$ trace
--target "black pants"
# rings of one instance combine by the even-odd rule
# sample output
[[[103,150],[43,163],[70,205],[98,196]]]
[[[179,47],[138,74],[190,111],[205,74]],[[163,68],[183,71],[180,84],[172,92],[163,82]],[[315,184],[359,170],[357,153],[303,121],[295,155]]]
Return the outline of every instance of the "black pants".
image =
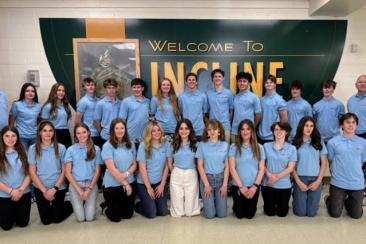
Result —
[[[273,216],[276,215],[280,217],[284,217],[288,214],[289,208],[289,202],[291,195],[291,188],[285,189],[278,189],[266,186],[261,186],[262,195],[264,203],[264,213],[269,216]]]
[[[344,207],[345,207],[349,216],[356,219],[361,218],[363,214],[362,203],[363,198],[364,194],[363,195],[364,189],[358,190],[349,190],[340,188],[330,184],[329,192],[329,196],[326,200],[326,204],[329,215],[336,218],[341,216]]]
[[[263,145],[264,144],[268,142],[272,142],[274,140],[267,140],[261,139],[258,135],[257,137],[258,143]]]
[[[132,218],[134,211],[134,207],[136,195],[136,183],[131,183],[132,190],[132,194],[129,196],[126,195],[128,194],[124,191],[123,186],[111,187],[107,188],[103,187],[103,194],[106,204],[106,208],[105,213],[108,219],[114,222],[118,222],[124,219],[128,219]]]
[[[66,148],[66,149],[72,145],[72,143],[69,129],[56,129],[56,132],[57,142],[63,144]]]
[[[15,224],[20,227],[24,227],[27,226],[30,218],[31,200],[31,194],[30,192],[23,195],[21,199],[17,201],[12,201],[11,198],[0,198],[0,225],[3,230],[10,230]]]
[[[38,188],[34,188],[34,191],[36,199],[37,206],[39,213],[41,221],[45,226],[52,223],[59,223],[71,215],[73,211],[71,203],[68,201],[65,202],[64,200],[66,192],[66,189],[57,191],[54,196],[54,200],[51,202],[44,198],[43,194]]]
[[[103,146],[106,141],[107,140],[105,140],[100,136],[93,136],[95,137],[91,137],[94,144],[95,145],[97,145],[101,150]]]
[[[252,199],[249,199],[242,195],[238,187],[233,185],[231,188],[232,192],[233,202],[233,208],[232,206],[233,211],[237,218],[241,219],[245,217],[245,218],[252,219],[255,215],[256,213],[259,194],[259,187],[257,190],[255,194]]]

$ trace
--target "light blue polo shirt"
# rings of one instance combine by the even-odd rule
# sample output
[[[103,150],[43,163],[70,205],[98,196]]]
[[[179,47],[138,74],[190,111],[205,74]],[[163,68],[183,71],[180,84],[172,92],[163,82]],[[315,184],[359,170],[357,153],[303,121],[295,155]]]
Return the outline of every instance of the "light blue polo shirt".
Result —
[[[196,167],[195,152],[194,152],[191,150],[189,142],[185,144],[181,144],[180,148],[174,153],[173,152],[173,148],[172,146],[170,147],[173,160],[174,167],[176,167],[182,169],[195,169]]]
[[[224,128],[224,129],[229,131],[231,130],[230,111],[233,110],[233,104],[234,96],[232,92],[228,89],[227,88],[223,88],[223,89],[219,91],[214,89],[207,91],[208,106],[209,114],[209,118],[211,119],[215,119],[221,122]]]
[[[316,124],[321,136],[324,141],[329,141],[333,137],[340,134],[339,122],[339,118],[345,113],[345,108],[343,104],[338,100],[333,97],[329,99],[324,98],[314,104],[313,109],[313,115],[316,120]]]
[[[356,114],[359,120],[358,125],[356,129],[356,134],[361,134],[366,133],[366,94],[362,95],[355,94],[348,99],[347,106],[348,112],[350,112]]]
[[[87,94],[81,98],[77,104],[77,112],[83,113],[82,114],[82,122],[88,126],[90,130],[92,138],[93,137],[100,136],[94,125],[93,117],[96,106],[98,99],[94,97]]]
[[[177,120],[174,114],[174,111],[168,97],[163,97],[162,103],[162,107],[160,107],[159,101],[157,97],[153,96],[151,100],[150,107],[150,113],[154,115],[155,119],[162,127],[165,133],[173,134],[175,132],[175,128],[177,124]]]
[[[16,127],[18,130],[21,138],[30,139],[36,138],[37,122],[37,117],[41,110],[41,105],[38,103],[33,102],[32,104],[29,104],[24,100],[20,101],[17,101],[13,103],[9,114],[15,117]]]
[[[132,141],[138,140],[143,141],[143,131],[147,124],[149,120],[149,114],[150,100],[144,97],[141,101],[137,100],[135,96],[129,96],[122,101],[119,113],[119,117],[123,119],[127,122],[127,128],[129,136]]]
[[[254,124],[255,114],[260,114],[262,111],[260,101],[258,97],[258,96],[253,93],[248,89],[246,90],[241,92],[237,94],[234,98],[233,104],[234,112],[232,126],[231,134],[236,135],[238,134],[238,127],[241,121],[245,119],[251,120]]]
[[[149,180],[151,184],[155,184],[159,183],[162,179],[163,172],[164,166],[165,168],[167,158],[171,158],[172,157],[170,151],[170,145],[167,143],[163,143],[157,148],[152,147],[151,153],[151,157],[150,158],[146,158],[145,150],[145,146],[144,143],[141,143],[138,149],[137,156],[137,160],[139,164],[145,164],[146,166],[147,173]],[[138,173],[137,182],[141,184],[144,184],[141,177],[141,172],[139,171]]]
[[[270,94],[267,94],[261,98],[262,118],[262,120],[259,126],[258,135],[261,139],[266,140],[273,140],[273,136],[272,132],[270,128],[271,127],[273,123],[280,121],[279,111],[287,110],[287,105],[283,98],[278,94],[274,92]]]
[[[331,178],[330,184],[331,184],[337,187],[349,190],[359,190],[364,189],[364,175],[362,169],[363,162],[366,162],[366,140],[356,135],[350,138],[346,137],[343,135],[338,135],[329,141],[327,145],[328,153],[328,158],[330,162],[330,166]]]
[[[238,152],[235,144],[230,145],[229,157],[233,157],[235,158],[235,162],[236,170],[239,176],[241,181],[244,185],[244,186],[249,187],[253,185],[257,176],[259,169],[259,161],[254,157],[251,146],[244,146],[242,145],[240,149],[241,150],[241,154]],[[265,160],[266,158],[263,146],[259,144],[260,154],[260,158],[261,160]],[[232,179],[232,184],[237,186],[236,182]]]
[[[104,98],[98,101],[96,105],[94,114],[93,115],[93,120],[95,121],[99,121],[101,125],[101,130],[100,134],[101,136],[104,140],[108,140],[109,138],[109,131],[112,120],[118,117],[121,101],[117,98],[113,101],[108,98],[109,97],[104,97]]]
[[[290,161],[297,162],[297,155],[296,148],[292,145],[286,142],[281,149],[277,150],[275,148],[275,142],[268,142],[263,145],[265,150],[266,158],[266,167],[268,171],[274,174],[277,174],[286,169]],[[270,187],[278,189],[286,189],[291,188],[290,174],[288,174],[280,179],[271,186]],[[265,187],[267,184],[268,178],[264,175],[262,183]]]
[[[315,149],[310,143],[310,139],[303,142],[303,143],[297,151],[296,173],[300,176],[317,176],[319,175],[320,167],[320,160],[321,156],[326,155],[328,153],[325,145],[322,141],[322,149],[320,150]]]
[[[41,118],[47,120],[48,120],[54,125],[55,129],[68,129],[68,122],[67,113],[65,110],[64,106],[60,104],[56,106],[56,115],[55,117],[51,117],[50,111],[51,107],[51,105],[52,104],[48,103],[42,108],[41,114]]]
[[[183,118],[189,119],[192,123],[196,136],[202,136],[204,128],[204,114],[208,112],[208,105],[207,98],[206,94],[198,90],[196,90],[192,93],[188,91],[184,91],[182,95],[178,97],[180,111]]]
[[[199,143],[195,157],[198,159],[202,159],[204,168],[206,174],[219,174],[224,172],[225,160],[229,159],[228,158],[229,144],[225,141],[217,141],[216,143],[212,143],[209,139],[207,142],[203,142]]]
[[[0,130],[4,127],[8,125],[8,117],[7,100],[6,96],[4,92],[0,90]]]
[[[36,158],[35,148],[35,144],[30,146],[28,153],[28,163],[36,166],[37,170],[36,172],[38,176],[43,184],[47,189],[51,189],[55,184],[61,173],[62,163],[64,162],[64,158],[66,150],[64,145],[58,144],[59,157],[57,158],[55,157],[53,144],[47,147],[41,146],[41,156],[38,158]],[[60,190],[65,189],[65,184],[64,181],[59,188]],[[33,184],[35,187],[37,185]]]
[[[312,112],[312,108],[310,104],[305,100],[302,98],[298,98],[300,99],[292,99],[288,101],[287,101],[288,121],[292,129],[289,135],[289,141],[293,140],[296,134],[297,129],[299,122],[303,117],[308,116],[312,117],[313,116]]]
[[[135,160],[136,156],[136,151],[133,142],[131,148],[128,149],[125,144],[119,144],[116,149],[108,140],[103,146],[102,153],[102,157],[103,161],[108,160],[114,160],[114,166],[121,172],[126,172],[131,166]],[[112,187],[121,186],[121,183],[116,180],[112,175],[107,167],[103,180],[103,184],[105,188]],[[128,182],[131,183],[135,181],[133,174],[130,174],[127,179]]]
[[[7,168],[7,172],[4,174],[0,173],[0,182],[14,189],[16,189],[20,187],[25,177],[24,171],[23,171],[22,167],[22,163],[17,152],[14,150],[11,151],[7,152],[6,151],[5,156],[9,164]],[[0,198],[9,198],[11,197],[9,193],[0,190]],[[24,193],[29,193],[30,189],[28,185],[24,191]]]
[[[77,181],[83,181],[92,180],[95,174],[96,165],[102,165],[103,163],[101,156],[100,148],[98,146],[94,146],[96,151],[96,156],[91,160],[86,160],[87,154],[87,150],[86,146],[81,146],[78,142],[68,148],[65,155],[64,163],[72,163],[72,174],[73,178]]]

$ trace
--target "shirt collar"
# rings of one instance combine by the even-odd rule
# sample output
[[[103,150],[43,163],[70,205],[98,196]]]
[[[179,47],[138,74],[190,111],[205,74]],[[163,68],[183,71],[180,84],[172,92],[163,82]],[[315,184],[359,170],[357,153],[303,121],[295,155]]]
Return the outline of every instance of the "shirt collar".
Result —
[[[354,135],[351,137],[350,138],[345,136],[344,134],[341,134],[341,139],[344,141],[355,141],[357,137],[358,136]]]

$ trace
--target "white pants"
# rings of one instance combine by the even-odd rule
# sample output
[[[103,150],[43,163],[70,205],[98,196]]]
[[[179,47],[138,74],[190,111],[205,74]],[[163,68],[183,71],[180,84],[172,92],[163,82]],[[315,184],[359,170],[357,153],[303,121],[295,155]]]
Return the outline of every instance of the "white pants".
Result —
[[[198,177],[196,169],[182,169],[175,167],[174,168],[171,174],[170,183],[170,187],[171,205],[170,212],[173,217],[189,216],[200,215],[199,196],[199,192]]]

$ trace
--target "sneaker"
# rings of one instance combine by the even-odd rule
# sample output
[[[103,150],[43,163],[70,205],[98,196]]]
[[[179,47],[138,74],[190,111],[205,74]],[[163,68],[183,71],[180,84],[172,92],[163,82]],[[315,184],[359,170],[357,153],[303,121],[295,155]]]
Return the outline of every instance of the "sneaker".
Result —
[[[71,200],[70,195],[71,194],[67,191],[65,195],[65,199],[64,200],[65,202],[68,201],[70,202]]]
[[[105,212],[107,205],[105,201],[104,201],[102,202],[101,202],[99,206],[100,206],[101,210],[101,214],[104,215],[105,215]]]

